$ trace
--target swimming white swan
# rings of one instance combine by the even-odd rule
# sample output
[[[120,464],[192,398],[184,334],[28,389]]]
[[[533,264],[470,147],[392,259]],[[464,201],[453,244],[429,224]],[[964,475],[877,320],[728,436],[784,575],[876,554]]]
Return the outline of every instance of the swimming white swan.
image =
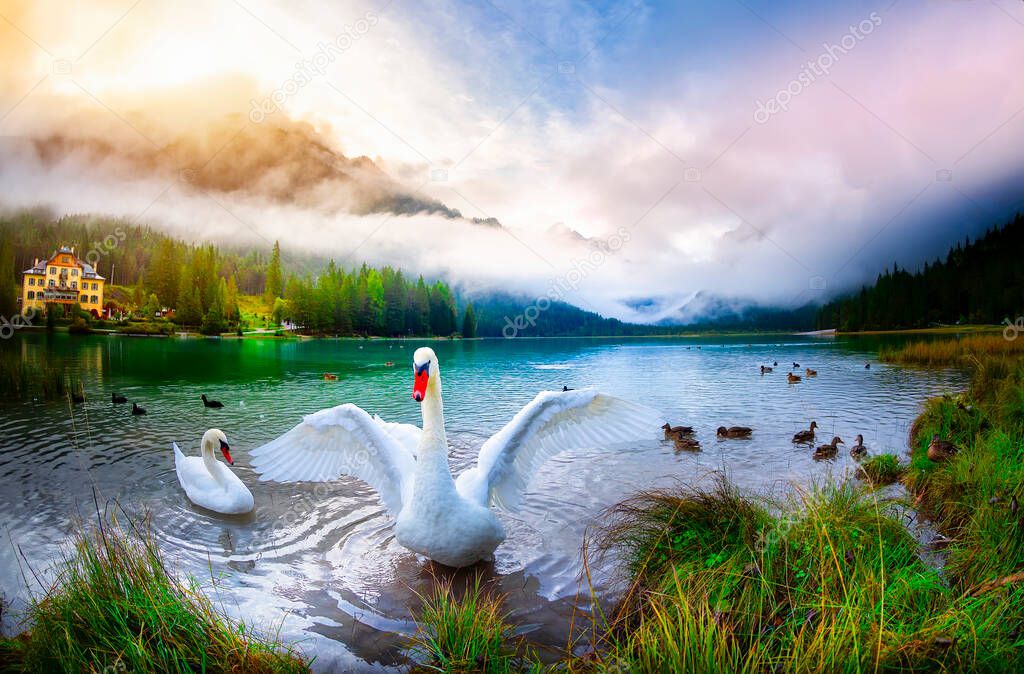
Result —
[[[311,414],[286,434],[251,452],[254,466],[264,481],[329,481],[345,474],[357,477],[375,488],[387,509],[396,517],[395,538],[403,546],[448,566],[461,567],[489,558],[506,535],[490,505],[515,509],[527,484],[541,463],[559,452],[656,437],[659,430],[658,415],[644,407],[589,390],[541,393],[481,447],[477,464],[454,480],[450,471],[444,422],[441,381],[437,357],[430,348],[419,348],[414,355],[414,399],[422,404],[423,430],[407,424],[389,424],[349,403]]]
[[[176,443],[172,443],[175,455],[175,464],[177,476],[189,499],[194,503],[206,509],[224,514],[241,514],[250,512],[254,506],[254,500],[250,491],[234,473],[215,458],[214,451],[217,446],[229,464],[233,464],[227,439],[224,433],[217,429],[210,429],[203,435],[201,446],[201,457],[186,457]]]

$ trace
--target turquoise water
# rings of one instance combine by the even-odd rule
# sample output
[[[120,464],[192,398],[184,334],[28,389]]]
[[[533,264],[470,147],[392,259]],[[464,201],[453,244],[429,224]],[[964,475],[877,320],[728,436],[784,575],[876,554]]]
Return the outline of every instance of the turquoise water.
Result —
[[[859,432],[872,452],[904,453],[909,426],[924,399],[963,387],[961,373],[909,370],[876,363],[878,340],[825,340],[799,337],[605,340],[597,339],[526,339],[459,342],[418,340],[318,341],[158,339],[22,334],[2,345],[33,359],[63,359],[71,375],[82,379],[89,399],[82,405],[54,402],[5,402],[0,407],[0,588],[16,610],[37,586],[32,571],[45,578],[49,561],[68,532],[73,515],[91,516],[96,491],[101,505],[114,497],[131,510],[150,512],[156,536],[176,567],[206,581],[216,577],[215,595],[228,612],[276,629],[317,657],[317,669],[393,667],[403,663],[404,636],[414,631],[411,613],[439,570],[394,543],[390,520],[370,488],[348,477],[324,485],[258,483],[246,452],[293,427],[303,414],[350,401],[391,421],[419,423],[419,408],[411,399],[411,354],[419,345],[432,345],[441,360],[453,472],[458,473],[474,461],[477,448],[540,390],[588,386],[659,409],[671,423],[695,426],[704,451],[679,453],[669,444],[651,441],[624,451],[597,448],[565,454],[548,462],[532,482],[520,512],[501,515],[509,536],[483,570],[507,595],[513,621],[537,643],[564,648],[574,604],[586,605],[589,589],[580,585],[581,545],[588,527],[607,508],[640,488],[703,480],[713,471],[723,471],[745,488],[778,490],[840,475],[854,464],[845,451],[833,462],[813,462],[810,449],[790,443],[792,434],[816,419],[821,442],[838,433],[850,445]],[[236,473],[251,487],[257,503],[254,515],[224,518],[190,506],[176,480],[170,443],[176,440],[188,454],[198,452],[199,437],[211,426],[225,430],[232,447]],[[613,599],[611,559],[593,568],[597,595]],[[754,427],[751,440],[718,441],[713,430],[722,424]],[[785,376],[794,362],[818,370],[819,376],[789,385]],[[114,390],[148,409],[146,417],[132,417],[128,405],[111,405]],[[206,410],[198,397],[203,393],[226,404],[223,410]],[[780,363],[772,374],[759,375],[759,364]],[[16,629],[10,612],[4,614],[4,631]],[[338,382],[323,381],[325,371],[338,375]]]

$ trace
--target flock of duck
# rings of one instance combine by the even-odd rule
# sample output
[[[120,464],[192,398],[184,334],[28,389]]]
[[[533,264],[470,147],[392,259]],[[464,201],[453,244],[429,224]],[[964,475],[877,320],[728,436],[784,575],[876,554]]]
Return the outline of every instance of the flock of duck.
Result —
[[[701,450],[701,444],[694,436],[695,431],[692,426],[672,426],[669,422],[661,426],[664,433],[664,439],[672,441],[677,449],[692,450]],[[716,430],[716,436],[720,439],[739,439],[752,437],[753,428],[742,426],[733,426],[729,427],[721,426]],[[817,446],[812,457],[817,460],[832,458],[836,456],[839,444],[845,444],[841,437],[835,436],[830,443]],[[813,444],[816,437],[817,424],[812,419],[808,429],[797,432],[793,437],[792,442],[798,444]],[[863,435],[857,434],[855,444],[850,450],[851,456],[858,460],[865,458],[869,452],[863,443]]]
[[[693,426],[673,426],[667,422],[661,426],[664,433],[664,440],[672,440],[677,449],[688,450],[701,450],[701,444],[694,436],[695,432]],[[720,426],[716,432],[717,439],[739,439],[752,437],[753,428],[742,426]],[[839,444],[845,444],[841,437],[835,436],[831,442],[816,447],[813,454],[815,460],[829,459],[837,456]],[[814,444],[816,437],[817,422],[812,420],[808,429],[797,432],[793,437],[792,442],[798,444]],[[858,460],[863,460],[869,453],[863,442],[863,435],[857,434],[855,443],[850,450],[851,456]],[[801,368],[799,363],[793,362],[791,371],[787,373],[787,381],[791,384],[801,382],[803,377],[792,372]],[[776,360],[770,365],[760,365],[760,375],[771,374],[779,364]],[[803,376],[809,378],[818,376],[818,371],[806,366]],[[865,369],[870,369],[870,363],[865,363]]]
[[[205,394],[201,394],[201,399],[205,407],[210,408],[223,408],[224,406],[221,402],[214,400],[209,400]],[[111,402],[115,405],[125,404],[129,402],[128,398],[115,392],[111,393]],[[135,416],[142,416],[148,413],[146,409],[142,407],[136,402],[132,402],[131,413]],[[84,392],[72,392],[71,399],[74,404],[81,404],[85,402],[86,398]]]

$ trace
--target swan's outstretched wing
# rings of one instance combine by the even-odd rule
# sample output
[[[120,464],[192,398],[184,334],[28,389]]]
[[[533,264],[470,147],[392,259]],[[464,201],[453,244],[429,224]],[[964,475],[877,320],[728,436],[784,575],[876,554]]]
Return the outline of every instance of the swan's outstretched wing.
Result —
[[[306,481],[330,481],[342,475],[349,475],[359,478],[374,488],[387,508],[394,514],[398,513],[411,492],[415,461],[413,455],[366,412],[353,404],[345,404],[306,416],[301,423],[280,437],[250,452],[253,466],[260,475],[261,481],[271,480],[281,482]]]
[[[410,424],[383,421],[380,416],[374,414],[373,419],[375,423],[407,449],[416,457],[417,450],[422,433],[421,427]]]
[[[588,389],[562,392],[542,392],[497,433],[486,441],[480,451],[477,466],[460,475],[457,481],[458,491],[466,498],[486,506],[492,504],[508,509],[517,507],[522,494],[537,468],[547,459],[563,451],[601,446],[658,437],[660,421],[654,410]]]

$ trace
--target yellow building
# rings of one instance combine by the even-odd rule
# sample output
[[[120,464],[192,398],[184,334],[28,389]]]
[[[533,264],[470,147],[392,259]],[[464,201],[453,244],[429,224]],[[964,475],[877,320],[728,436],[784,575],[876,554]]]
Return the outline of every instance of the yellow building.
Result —
[[[62,247],[47,260],[36,260],[33,268],[25,270],[23,280],[22,307],[23,312],[30,308],[40,312],[49,304],[71,305],[78,303],[86,310],[98,317],[103,311],[105,279],[97,273],[93,267],[76,256],[73,248]]]

